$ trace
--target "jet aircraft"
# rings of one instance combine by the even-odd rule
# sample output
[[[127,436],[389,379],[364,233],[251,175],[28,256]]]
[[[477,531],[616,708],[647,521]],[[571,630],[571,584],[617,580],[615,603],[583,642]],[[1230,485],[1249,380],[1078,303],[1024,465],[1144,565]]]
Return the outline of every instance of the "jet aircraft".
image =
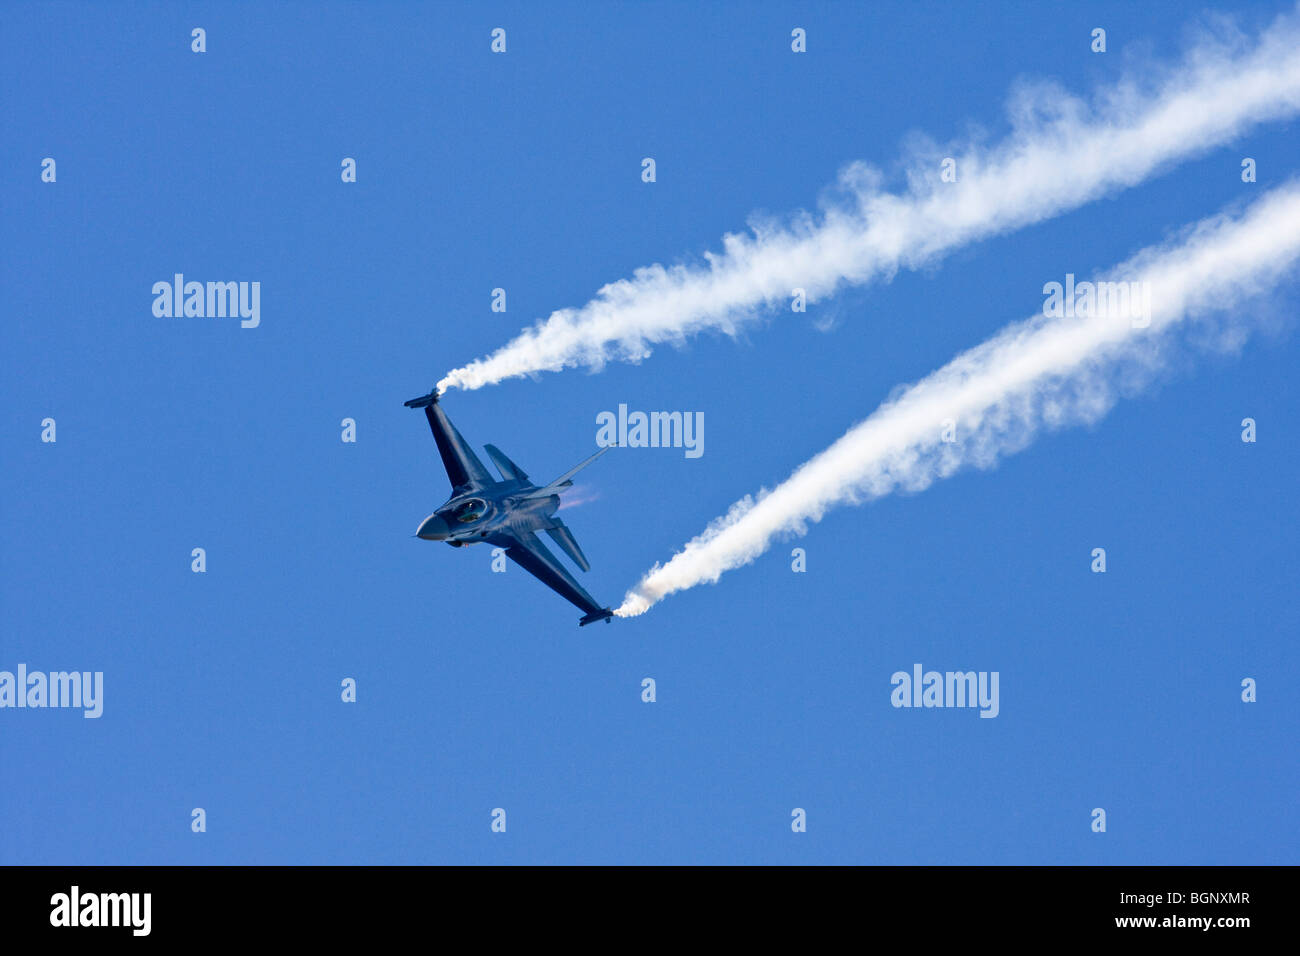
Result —
[[[503,548],[508,557],[583,611],[580,626],[612,618],[611,610],[598,604],[537,537],[542,530],[584,571],[589,570],[589,563],[567,526],[556,516],[562,492],[572,486],[572,477],[613,446],[607,446],[551,482],[538,487],[525,472],[496,447],[489,444],[484,447],[503,480],[494,479],[442,409],[436,389],[428,395],[405,402],[406,407],[423,408],[452,487],[451,497],[420,524],[415,536],[425,540],[444,541],[455,548],[483,542]]]

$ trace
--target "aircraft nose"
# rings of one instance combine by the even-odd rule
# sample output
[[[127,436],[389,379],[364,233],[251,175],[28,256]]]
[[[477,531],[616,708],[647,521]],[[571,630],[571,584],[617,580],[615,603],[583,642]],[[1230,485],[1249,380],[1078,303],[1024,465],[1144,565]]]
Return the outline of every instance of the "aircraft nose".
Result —
[[[435,514],[428,517],[422,522],[417,531],[417,537],[427,540],[445,540],[449,535],[450,529],[446,522]]]

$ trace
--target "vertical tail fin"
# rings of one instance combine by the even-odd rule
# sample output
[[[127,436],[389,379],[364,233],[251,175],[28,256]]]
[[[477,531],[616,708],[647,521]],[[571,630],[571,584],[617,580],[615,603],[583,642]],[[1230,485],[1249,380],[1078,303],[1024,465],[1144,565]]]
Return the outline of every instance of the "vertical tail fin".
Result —
[[[564,489],[572,486],[572,477],[589,465],[615,445],[602,448],[594,454],[545,486],[528,493],[525,497],[533,498],[538,497],[544,497],[557,494]]]

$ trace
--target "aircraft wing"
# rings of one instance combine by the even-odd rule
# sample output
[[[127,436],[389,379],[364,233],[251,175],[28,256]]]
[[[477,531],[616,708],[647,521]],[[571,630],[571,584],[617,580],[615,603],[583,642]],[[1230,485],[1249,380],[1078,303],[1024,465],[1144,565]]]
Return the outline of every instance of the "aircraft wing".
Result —
[[[446,471],[454,492],[480,488],[494,483],[494,479],[452,423],[440,405],[437,394],[433,392],[426,396],[403,403],[408,407],[423,407]]]
[[[580,625],[611,617],[610,609],[602,607],[581,587],[532,531],[521,531],[512,535],[506,548],[507,556],[583,611],[585,615],[580,621]]]

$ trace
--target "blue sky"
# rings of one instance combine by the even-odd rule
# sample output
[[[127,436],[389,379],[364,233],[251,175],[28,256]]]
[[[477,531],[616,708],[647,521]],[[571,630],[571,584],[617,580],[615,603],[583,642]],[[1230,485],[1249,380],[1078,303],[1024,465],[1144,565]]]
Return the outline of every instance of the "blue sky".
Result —
[[[910,132],[959,137],[973,123],[999,134],[1007,92],[1020,77],[1051,77],[1076,93],[1177,52],[1192,10],[1186,3],[708,5],[28,5],[10,7],[0,39],[4,365],[0,669],[104,671],[104,712],[0,710],[0,863],[1295,863],[1297,554],[1300,345],[1288,325],[1229,356],[1196,354],[1094,426],[1055,432],[997,466],[834,515],[719,582],[670,597],[641,618],[578,630],[575,610],[515,567],[494,575],[486,548],[457,551],[410,537],[448,491],[425,421],[400,403],[542,317],[649,263],[693,260],[756,212],[809,208],[848,160],[890,168]],[[1300,129],[1271,123],[1128,191],[795,315],[772,315],[734,339],[711,333],[638,364],[553,374],[446,397],[445,408],[475,446],[494,442],[538,479],[556,475],[594,450],[597,413],[619,407],[703,411],[706,450],[619,449],[582,476],[590,500],[563,514],[593,564],[582,583],[608,604],[743,495],[779,481],[888,396],[1040,305],[1042,282],[1114,263],[1242,196],[1240,157],[1256,157],[1264,186],[1294,172]],[[179,271],[196,280],[260,280],[262,324],[153,317],[151,286]],[[890,675],[918,663],[934,669],[1000,672],[1001,712],[892,709]],[[1233,4],[1248,30],[1265,25],[1283,5]],[[1092,27],[1108,29],[1108,54],[1088,51]],[[789,52],[792,27],[808,30],[808,54]],[[1108,573],[1089,573],[1092,548],[1107,548]],[[487,49],[495,26],[508,29],[507,55]],[[357,158],[358,182],[340,183],[341,158]],[[1242,678],[1259,681],[1259,703],[1240,702]],[[190,52],[192,27],[207,29],[207,53]],[[357,679],[358,702],[340,702],[342,678]],[[1245,416],[1258,421],[1258,443],[1239,441]],[[57,183],[39,181],[44,156],[57,159]],[[192,548],[207,549],[207,573],[190,572]],[[1107,809],[1107,833],[1090,832],[1092,808]],[[508,312],[490,311],[492,288],[507,289]],[[342,418],[357,420],[358,442],[340,442]],[[656,158],[658,182],[641,182],[642,157]],[[507,809],[507,833],[489,831],[494,807]],[[790,571],[795,544],[807,550],[807,573]],[[791,833],[793,807],[807,810],[808,832]],[[207,833],[190,832],[193,807],[206,809]],[[40,442],[45,417],[57,419],[57,444]],[[641,703],[642,678],[656,679],[658,701]]]

